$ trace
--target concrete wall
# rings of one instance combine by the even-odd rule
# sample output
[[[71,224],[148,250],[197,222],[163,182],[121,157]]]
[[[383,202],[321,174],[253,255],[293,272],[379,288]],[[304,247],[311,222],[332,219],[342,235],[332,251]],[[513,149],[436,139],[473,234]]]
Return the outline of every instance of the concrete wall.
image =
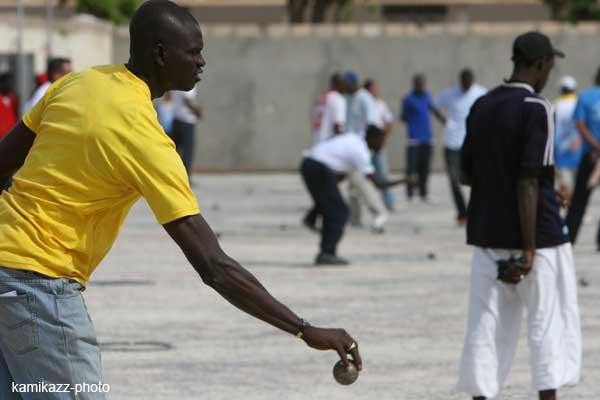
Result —
[[[595,25],[581,25],[577,27],[544,24],[474,25],[443,25],[420,28],[413,25],[313,27],[305,26],[290,28],[285,26],[255,27],[205,26],[205,55],[208,63],[200,89],[200,101],[205,109],[205,119],[198,127],[195,167],[206,170],[249,169],[271,169],[284,170],[296,168],[301,158],[301,151],[312,144],[309,119],[313,102],[326,86],[329,74],[336,70],[354,69],[363,77],[372,77],[379,81],[383,96],[395,113],[402,96],[409,90],[412,75],[420,71],[427,75],[429,88],[434,93],[455,82],[459,69],[467,65],[473,68],[482,84],[492,88],[511,73],[510,54],[512,41],[515,35],[529,29],[539,28],[550,35],[557,46],[567,52],[568,58],[558,62],[545,94],[553,98],[557,91],[556,82],[560,76],[567,73],[576,77],[582,86],[587,86],[600,62],[599,28]],[[404,167],[405,129],[398,125],[387,150],[393,169]],[[122,30],[115,33],[114,62],[124,62],[127,58],[127,32]],[[435,166],[441,168],[441,127],[436,125],[437,143]]]
[[[84,15],[66,19],[60,19],[56,20],[52,44],[54,55],[70,57],[73,61],[74,69],[82,69],[90,66],[111,63],[113,54],[112,50],[113,44],[112,25]],[[24,52],[34,53],[35,70],[38,74],[46,69],[47,44],[45,19],[38,17],[26,16],[24,28]],[[17,39],[16,20],[14,15],[4,15],[0,21],[0,35],[3,39],[0,43],[0,53],[14,53],[17,49]]]

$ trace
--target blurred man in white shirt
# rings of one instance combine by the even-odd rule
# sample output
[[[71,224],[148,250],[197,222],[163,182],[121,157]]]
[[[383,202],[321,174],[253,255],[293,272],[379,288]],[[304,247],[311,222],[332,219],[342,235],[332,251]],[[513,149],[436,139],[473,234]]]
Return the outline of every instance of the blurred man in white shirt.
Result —
[[[379,86],[373,79],[367,79],[365,82],[364,87],[374,97],[376,114],[374,120],[374,124],[378,127],[383,130],[385,134],[384,145],[383,149],[373,154],[373,164],[380,179],[384,180],[387,179],[388,165],[384,149],[387,142],[393,130],[394,122],[394,117],[385,101],[380,97]],[[386,208],[390,211],[394,210],[394,197],[391,190],[385,188],[382,192],[383,198]]]
[[[174,107],[174,115],[171,136],[182,159],[189,176],[190,177],[193,160],[196,124],[202,117],[202,109],[197,103],[197,91],[195,87],[188,92],[180,91],[172,91],[171,94]]]
[[[444,90],[437,98],[435,102],[436,108],[445,113],[445,127],[444,134],[445,150],[444,150],[446,166],[454,202],[457,210],[457,215],[456,219],[458,224],[462,225],[466,224],[467,211],[464,197],[460,187],[460,153],[466,134],[466,120],[473,103],[487,92],[487,89],[475,82],[475,78],[473,72],[469,69],[463,69],[459,75],[459,83]]]
[[[48,88],[56,81],[71,72],[72,72],[72,64],[70,59],[66,58],[60,58],[52,58],[48,61],[47,70],[48,81],[39,86],[25,105],[25,112],[28,112],[37,102],[43,98]]]
[[[307,188],[314,202],[318,212],[323,216],[323,226],[321,232],[320,250],[314,263],[318,265],[347,265],[347,261],[337,255],[337,246],[342,237],[349,214],[349,210],[338,188],[338,183],[351,173],[356,172],[364,176],[381,189],[404,183],[406,179],[400,179],[389,181],[381,181],[376,177],[371,161],[370,151],[378,151],[383,144],[384,132],[372,125],[367,130],[366,139],[356,133],[350,132],[334,136],[330,139],[317,144],[305,155],[300,170]]]

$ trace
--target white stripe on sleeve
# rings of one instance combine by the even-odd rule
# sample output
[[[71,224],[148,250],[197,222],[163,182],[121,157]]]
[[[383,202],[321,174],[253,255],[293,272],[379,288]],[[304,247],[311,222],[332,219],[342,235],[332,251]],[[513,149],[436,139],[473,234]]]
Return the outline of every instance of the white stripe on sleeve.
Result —
[[[548,130],[547,135],[548,135],[545,149],[543,162],[543,166],[550,166],[554,165],[554,136],[555,126],[554,121],[553,114],[550,103],[544,99],[533,97],[526,97],[525,102],[541,104],[544,108],[546,113],[547,119],[547,128]]]

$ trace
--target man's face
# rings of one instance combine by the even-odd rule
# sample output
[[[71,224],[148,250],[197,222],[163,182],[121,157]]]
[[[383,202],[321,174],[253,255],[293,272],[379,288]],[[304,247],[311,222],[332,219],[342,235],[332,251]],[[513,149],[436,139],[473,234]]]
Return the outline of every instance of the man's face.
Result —
[[[369,90],[373,97],[378,98],[379,98],[379,89],[376,83],[374,81],[371,85]]]
[[[66,62],[62,64],[60,69],[51,77],[50,78],[51,82],[53,82],[72,72],[72,65],[70,62]]]
[[[465,73],[460,75],[460,83],[462,88],[465,92],[469,90],[472,85],[474,80],[472,75],[470,74]]]
[[[424,92],[425,90],[425,81],[422,77],[418,77],[414,79],[414,91],[419,94]]]
[[[181,27],[171,40],[164,44],[164,53],[163,80],[166,90],[179,90],[190,91],[201,79],[202,69],[206,64],[202,54],[203,47],[204,47],[202,34],[199,25],[190,23]]]
[[[550,74],[554,66],[555,61],[553,56],[545,59],[541,61],[541,65],[539,71],[539,77],[538,81],[535,86],[536,93],[540,93],[546,85]]]

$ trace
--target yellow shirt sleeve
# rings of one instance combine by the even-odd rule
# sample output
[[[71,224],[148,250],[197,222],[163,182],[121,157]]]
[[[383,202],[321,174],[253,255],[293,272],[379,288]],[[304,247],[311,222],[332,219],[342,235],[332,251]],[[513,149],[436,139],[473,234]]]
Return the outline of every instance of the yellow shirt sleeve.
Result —
[[[24,115],[22,119],[24,124],[32,131],[37,134],[38,133],[43,114],[46,108],[47,100],[50,95],[51,95],[54,84],[48,88],[48,89],[40,101],[38,101],[32,109]]]
[[[161,224],[165,224],[186,216],[199,214],[200,212],[195,196],[191,189],[186,170],[173,142],[162,130],[151,123],[141,124],[140,128],[149,129],[143,133],[133,132],[131,140],[125,147],[123,153],[117,156],[121,160],[120,167],[116,172],[126,184],[138,191],[146,200],[153,211],[157,220]]]

